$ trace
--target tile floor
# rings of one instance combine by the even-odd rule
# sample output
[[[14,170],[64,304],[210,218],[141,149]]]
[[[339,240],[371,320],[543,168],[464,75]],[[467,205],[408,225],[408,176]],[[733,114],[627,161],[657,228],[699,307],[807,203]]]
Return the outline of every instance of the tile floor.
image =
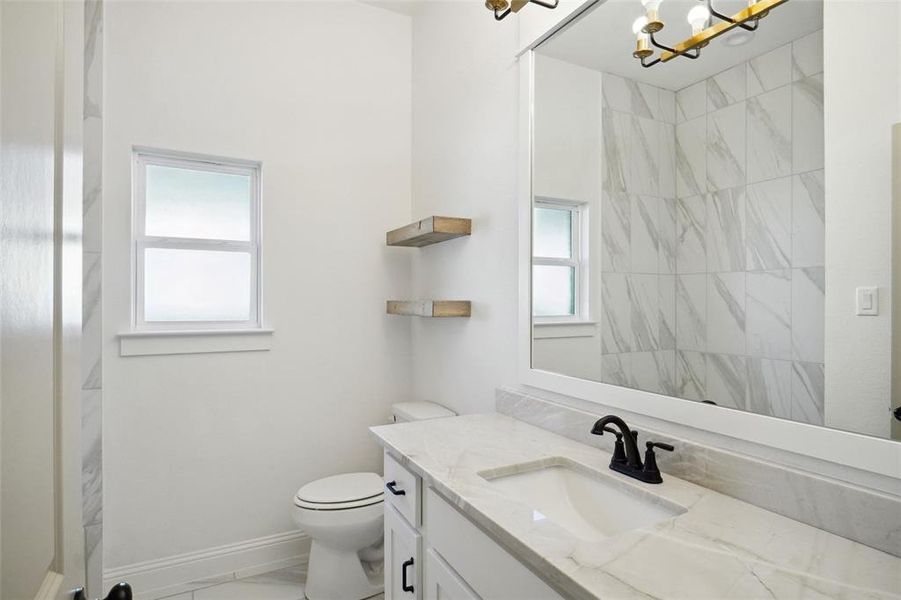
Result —
[[[231,581],[224,583],[168,597],[164,600],[305,600],[304,585],[306,577],[306,565],[300,565]],[[384,595],[378,595],[371,600],[383,600]]]

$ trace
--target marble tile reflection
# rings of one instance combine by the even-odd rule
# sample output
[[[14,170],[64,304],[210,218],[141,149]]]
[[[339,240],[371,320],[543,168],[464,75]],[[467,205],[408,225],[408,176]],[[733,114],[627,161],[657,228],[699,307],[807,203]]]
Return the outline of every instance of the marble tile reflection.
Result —
[[[658,276],[647,274],[634,274],[627,276],[628,292],[631,305],[630,312],[633,351],[650,351],[659,349],[658,327],[659,323],[659,305]]]
[[[665,198],[658,201],[657,231],[658,235],[658,251],[657,272],[663,274],[671,274],[676,272],[676,242],[677,220],[677,201]]]
[[[675,276],[669,275],[662,275],[658,277],[658,308],[659,312],[658,331],[658,345],[661,350],[674,349],[676,346],[676,291]]]
[[[635,196],[631,204],[631,273],[656,273],[658,268],[660,236],[658,230],[658,223],[659,201],[656,197],[644,196]]]
[[[676,348],[687,350],[705,351],[707,347],[707,274],[691,274],[689,275],[677,275],[676,280]]]
[[[602,139],[603,155],[602,186],[605,191],[619,192],[626,191],[629,176],[628,153],[628,148],[631,132],[631,118],[627,114],[608,109],[602,109],[602,122],[603,134]]]
[[[675,97],[676,123],[683,123],[704,115],[707,111],[707,92],[706,81],[701,81],[697,83],[676,92]]]
[[[634,116],[631,120],[631,132],[628,145],[629,171],[628,189],[633,193],[657,196],[659,192],[660,159],[659,122]]]
[[[793,176],[792,183],[792,267],[825,266],[825,195],[824,172],[820,170]]]
[[[749,185],[747,189],[747,263],[750,270],[788,268],[791,263],[792,184],[789,176]]]
[[[627,353],[619,354],[603,354],[601,357],[601,382],[624,387],[631,387],[632,381],[631,354]]]
[[[676,158],[675,135],[675,126],[667,123],[659,123],[659,142],[660,146],[659,159],[659,174],[658,178],[659,196],[663,197],[672,198],[676,197]]]
[[[819,30],[808,35],[792,43],[792,77],[795,82],[808,77],[823,72],[823,30]]]
[[[747,354],[752,356],[781,359],[790,359],[792,354],[791,345],[791,270],[780,270],[751,272],[747,273],[747,321],[746,325],[747,345]]]
[[[825,295],[825,275],[823,267],[811,267],[792,270],[792,356],[794,360],[815,363],[824,363]]]
[[[675,124],[676,120],[676,103],[675,92],[667,90],[658,87],[658,96],[660,112],[657,118],[667,124]]]
[[[716,190],[743,185],[746,179],[745,169],[746,161],[746,105],[743,101],[707,114],[707,143],[706,156],[707,190]]]
[[[824,425],[824,365],[819,363],[796,362],[793,363],[791,388],[792,392],[792,411],[791,416],[792,420],[818,425]]]
[[[742,355],[746,354],[746,337],[745,333],[746,317],[746,277],[744,272],[711,274],[707,276],[707,324],[706,347],[708,352]]]
[[[746,396],[747,410],[759,414],[791,419],[791,397],[792,363],[788,361],[749,357],[746,359],[747,377],[747,392]]]
[[[676,156],[675,160],[676,174],[676,188],[678,197],[685,197],[705,192],[707,188],[707,172],[706,163],[707,159],[706,140],[707,119],[705,115],[676,126]]]
[[[667,351],[643,352],[632,353],[631,358],[632,378],[631,387],[642,390],[656,393],[669,394],[673,391],[675,374],[675,350]]]
[[[792,122],[793,172],[798,173],[824,168],[824,112],[823,89],[823,75],[819,74],[803,79],[792,84]]]
[[[747,375],[746,370],[745,357],[722,354],[707,353],[706,358],[706,399],[717,403],[717,405],[746,410]]]
[[[705,196],[695,196],[676,200],[677,215],[676,246],[676,272],[681,273],[701,273],[706,272],[707,263],[706,244],[706,228],[707,214]]]
[[[706,226],[707,272],[740,271],[745,270],[745,187],[719,190],[707,195],[706,202],[707,209]]]
[[[101,285],[102,267],[101,254],[94,252],[83,252],[83,259],[82,350],[82,389],[100,389],[102,377],[102,365],[101,354],[102,346],[101,323],[102,314],[101,299]]]
[[[601,199],[602,209],[601,227],[602,241],[601,258],[602,270],[606,272],[628,272],[631,268],[631,234],[632,200],[631,196],[624,192],[604,192]]]
[[[747,182],[751,183],[790,175],[792,167],[792,95],[790,86],[785,86],[749,99],[747,103]]]
[[[751,59],[748,63],[747,76],[747,93],[749,97],[769,91],[790,83],[792,79],[792,61],[791,44],[787,44],[771,51]]]
[[[746,63],[741,63],[733,67],[717,74],[707,80],[707,111],[713,111],[747,99],[747,87]]]
[[[675,369],[675,392],[678,397],[693,400],[705,400],[707,395],[706,388],[706,359],[704,354],[700,352],[677,350],[675,357],[676,364]]]
[[[616,273],[604,273],[601,282],[602,294],[601,331],[602,353],[609,354],[629,352],[632,350],[633,338],[631,320],[631,303],[628,284],[628,275]]]

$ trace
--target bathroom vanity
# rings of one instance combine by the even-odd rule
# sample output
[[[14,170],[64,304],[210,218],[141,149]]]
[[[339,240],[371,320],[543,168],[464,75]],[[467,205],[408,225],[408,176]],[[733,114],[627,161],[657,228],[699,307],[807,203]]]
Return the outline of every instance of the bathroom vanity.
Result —
[[[475,415],[371,428],[385,450],[386,493],[385,544],[385,598],[519,599],[668,597],[683,598],[767,597],[898,598],[901,593],[901,558],[768,511],[664,473],[662,485],[644,484],[607,469],[611,454],[503,415]]]

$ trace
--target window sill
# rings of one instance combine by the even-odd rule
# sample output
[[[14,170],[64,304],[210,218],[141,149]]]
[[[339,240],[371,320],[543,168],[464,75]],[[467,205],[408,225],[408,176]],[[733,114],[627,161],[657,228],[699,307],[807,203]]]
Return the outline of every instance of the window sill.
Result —
[[[141,331],[119,333],[120,357],[137,356],[191,354],[229,352],[266,351],[271,350],[272,329],[233,329],[229,330],[187,330]]]
[[[597,324],[593,321],[546,321],[533,323],[533,339],[569,338],[586,337],[594,337],[597,333]]]

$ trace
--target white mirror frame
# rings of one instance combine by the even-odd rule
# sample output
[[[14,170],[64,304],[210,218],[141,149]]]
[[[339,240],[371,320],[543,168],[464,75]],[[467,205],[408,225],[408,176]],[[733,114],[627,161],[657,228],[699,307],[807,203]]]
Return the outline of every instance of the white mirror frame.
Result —
[[[532,368],[531,274],[532,164],[532,129],[534,49],[593,5],[605,0],[585,2],[581,7],[552,27],[519,55],[519,167],[517,196],[519,224],[518,264],[518,376],[520,384],[690,427],[764,446],[896,479],[901,479],[901,442],[786,420],[577,378]]]

